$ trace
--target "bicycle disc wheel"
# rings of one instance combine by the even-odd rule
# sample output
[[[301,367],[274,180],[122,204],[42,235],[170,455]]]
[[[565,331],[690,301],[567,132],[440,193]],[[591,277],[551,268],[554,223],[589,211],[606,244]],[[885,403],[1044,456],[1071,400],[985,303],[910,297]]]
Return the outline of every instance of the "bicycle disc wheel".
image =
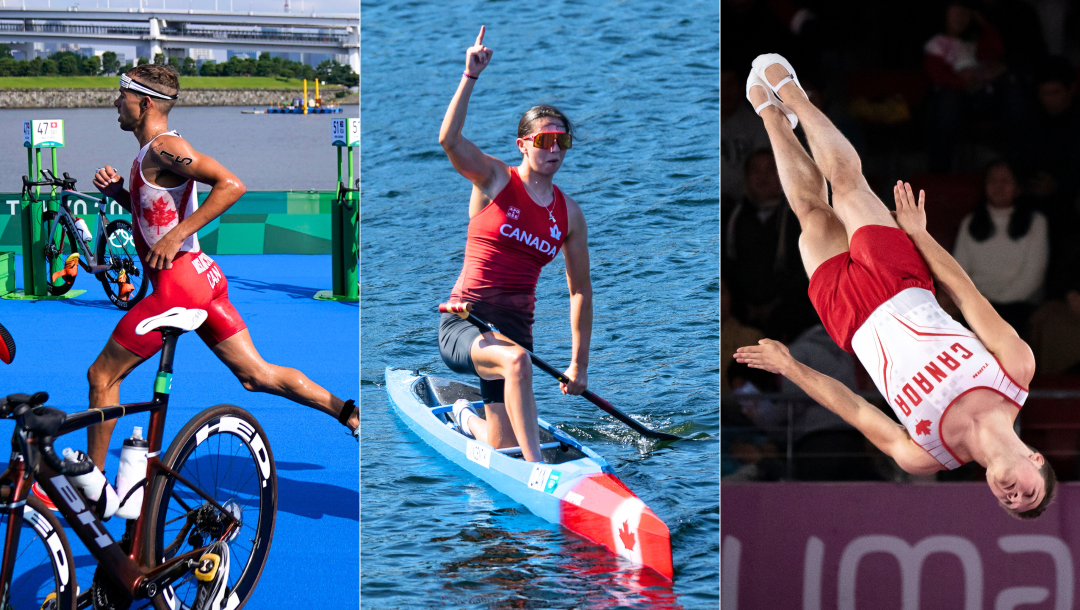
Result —
[[[204,410],[180,430],[161,461],[215,499],[241,521],[240,527],[224,538],[230,547],[230,566],[226,607],[239,609],[246,603],[261,575],[272,539],[276,516],[277,482],[273,456],[264,432],[258,422],[245,410],[231,405],[220,405]],[[147,538],[147,555],[152,566],[178,555],[206,545],[224,535],[225,527],[219,511],[184,483],[169,474],[161,474],[150,487],[149,524],[151,534]],[[196,579],[190,574],[172,585],[182,607],[190,607],[196,598]]]
[[[11,595],[0,608],[4,610],[39,610],[43,608],[72,610],[76,608],[77,584],[74,563],[66,535],[58,519],[31,494],[24,509],[18,548],[13,552],[16,559],[11,586]],[[7,531],[10,514],[0,514],[0,531]],[[10,492],[10,488],[4,487],[5,495]]]
[[[145,296],[149,282],[134,244],[132,225],[126,220],[118,219],[109,223],[97,245],[96,256],[99,265],[110,265],[109,269],[97,275],[102,284],[107,295],[113,304],[123,310],[129,310]]]
[[[79,256],[76,244],[74,227],[69,227],[67,222],[56,211],[48,211],[43,214],[43,222],[45,243],[46,279],[48,293],[53,296],[59,296],[67,293],[71,288],[77,276],[79,269]]]

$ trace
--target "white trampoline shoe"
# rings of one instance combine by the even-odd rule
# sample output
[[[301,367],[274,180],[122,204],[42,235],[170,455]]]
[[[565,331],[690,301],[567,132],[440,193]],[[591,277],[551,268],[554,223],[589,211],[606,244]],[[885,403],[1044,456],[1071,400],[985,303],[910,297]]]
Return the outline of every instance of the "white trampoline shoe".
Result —
[[[746,91],[746,97],[750,101],[750,90],[754,87],[761,87],[764,91],[766,95],[766,101],[754,108],[755,112],[760,116],[761,111],[768,106],[775,106],[783,112],[790,122],[793,130],[797,126],[798,122],[798,117],[778,98],[765,80],[759,76],[755,70],[752,70],[747,78]]]
[[[778,54],[764,54],[758,56],[752,63],[753,70],[768,87],[774,93],[778,96],[781,88],[789,82],[793,82],[805,96],[806,93],[798,79],[794,70],[790,63],[782,56]],[[778,64],[785,68],[789,75],[775,85],[770,84],[765,74],[766,69],[771,66]]]

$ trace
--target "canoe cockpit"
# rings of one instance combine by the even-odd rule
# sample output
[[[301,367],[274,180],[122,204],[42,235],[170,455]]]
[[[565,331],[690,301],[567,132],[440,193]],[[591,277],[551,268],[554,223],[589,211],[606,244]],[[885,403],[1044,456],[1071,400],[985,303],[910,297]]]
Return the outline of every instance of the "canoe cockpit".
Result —
[[[455,424],[451,411],[437,408],[453,405],[455,401],[463,398],[473,402],[474,409],[483,417],[484,407],[474,404],[482,399],[476,388],[459,382],[443,378],[427,376],[418,380],[412,389],[417,398],[428,407],[437,411],[435,417],[445,423]],[[588,456],[573,445],[558,438],[550,431],[542,427],[539,429],[541,450],[544,463],[558,464],[586,457]],[[501,453],[517,459],[522,459],[521,450],[514,448],[497,450]]]

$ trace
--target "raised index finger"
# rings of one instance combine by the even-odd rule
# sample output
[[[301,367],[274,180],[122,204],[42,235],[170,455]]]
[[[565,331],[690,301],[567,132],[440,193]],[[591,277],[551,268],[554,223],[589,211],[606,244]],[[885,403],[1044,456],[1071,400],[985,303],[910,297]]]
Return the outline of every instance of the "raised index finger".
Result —
[[[479,46],[482,45],[485,32],[485,26],[482,25],[478,36],[476,40],[475,46]]]

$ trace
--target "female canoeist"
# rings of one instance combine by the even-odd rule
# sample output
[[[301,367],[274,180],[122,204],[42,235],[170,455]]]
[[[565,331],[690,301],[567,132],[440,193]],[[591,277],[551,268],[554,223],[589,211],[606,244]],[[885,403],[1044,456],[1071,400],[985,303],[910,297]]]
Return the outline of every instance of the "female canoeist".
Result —
[[[466,68],[440,129],[440,141],[455,169],[473,184],[469,208],[470,218],[463,268],[451,295],[450,302],[471,302],[478,317],[495,326],[499,332],[482,333],[467,321],[452,314],[442,315],[439,336],[441,356],[453,371],[478,375],[487,418],[481,418],[462,400],[453,410],[462,432],[498,448],[519,446],[526,461],[542,461],[529,355],[524,349],[532,350],[532,329],[536,287],[540,271],[562,249],[570,295],[573,348],[572,361],[565,374],[571,383],[561,385],[563,393],[580,394],[586,389],[588,357],[592,323],[592,296],[585,220],[579,205],[551,182],[572,142],[573,125],[556,107],[543,105],[532,108],[520,119],[516,142],[523,159],[516,169],[489,155],[461,135],[469,99],[478,78],[489,62],[493,51],[482,44],[485,31],[483,26],[474,45],[467,49]]]

